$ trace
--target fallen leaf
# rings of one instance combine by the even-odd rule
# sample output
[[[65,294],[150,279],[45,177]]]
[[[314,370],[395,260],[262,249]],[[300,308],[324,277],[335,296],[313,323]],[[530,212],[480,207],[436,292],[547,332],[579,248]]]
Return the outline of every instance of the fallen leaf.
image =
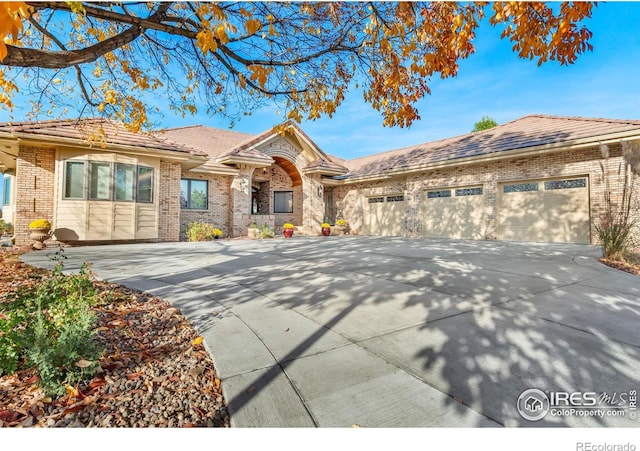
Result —
[[[192,341],[192,344],[195,346],[199,345],[203,343],[203,338],[204,337],[200,336],[198,337]]]
[[[7,422],[12,422],[17,420],[20,415],[17,411],[9,410],[1,410],[0,413],[0,420]]]
[[[143,372],[134,372],[136,373],[131,373],[127,375],[127,378],[130,380],[135,380],[145,375],[145,373]]]
[[[246,392],[249,393],[253,393],[258,389],[254,386],[252,386],[248,388]]]
[[[69,407],[64,410],[64,414],[66,415],[78,412],[84,409],[87,406],[83,403],[78,403]]]
[[[215,388],[218,389],[220,388],[221,382],[219,378],[215,378],[214,380]]]
[[[92,362],[84,359],[80,359],[79,361],[74,364],[79,368],[86,368],[92,365],[94,363]]]
[[[205,370],[204,368],[200,367],[194,367],[190,369],[188,373],[192,376],[198,376],[202,374]]]
[[[23,382],[26,384],[31,384],[36,383],[39,379],[38,375],[34,375]]]
[[[78,397],[79,395],[79,393],[77,389],[67,384],[65,387],[67,395],[71,397]]]

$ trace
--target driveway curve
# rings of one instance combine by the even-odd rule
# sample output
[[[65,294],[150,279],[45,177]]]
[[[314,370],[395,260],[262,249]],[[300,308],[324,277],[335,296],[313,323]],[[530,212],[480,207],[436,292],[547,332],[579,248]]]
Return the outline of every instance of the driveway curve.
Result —
[[[372,237],[296,237],[292,239],[254,240],[221,240],[204,243],[160,243],[66,248],[65,270],[75,271],[87,260],[99,278],[164,297],[190,319],[202,335],[220,376],[233,427],[362,427],[640,426],[628,399],[640,384],[640,278],[598,264],[599,249],[593,246]],[[535,388],[552,400],[543,417],[534,421],[523,418],[517,407],[521,393]],[[569,404],[553,397],[559,393],[596,393],[598,408],[588,410],[589,395]],[[47,250],[23,255],[25,263],[51,267]]]

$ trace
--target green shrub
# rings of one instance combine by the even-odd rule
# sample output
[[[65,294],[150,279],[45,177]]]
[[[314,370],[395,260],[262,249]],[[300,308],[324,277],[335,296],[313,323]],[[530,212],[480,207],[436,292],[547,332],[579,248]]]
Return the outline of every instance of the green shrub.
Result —
[[[186,231],[186,237],[189,242],[202,241],[209,241],[220,237],[223,233],[220,229],[216,228],[211,224],[203,222],[194,222],[190,223]]]
[[[605,214],[600,223],[594,225],[594,229],[602,247],[604,258],[621,261],[625,261],[625,255],[629,249],[634,246],[633,237],[633,231],[637,221],[619,214],[613,214],[611,215]]]
[[[260,233],[261,238],[274,238],[275,236],[275,232],[272,227],[267,224],[263,224],[261,228]]]
[[[0,219],[0,235],[4,234],[2,233],[6,233],[11,234],[12,232],[12,228],[11,224],[8,223],[2,219]]]
[[[83,265],[79,274],[63,275],[61,259],[65,257],[60,253],[58,262],[51,276],[34,287],[19,290],[12,301],[3,305],[0,311],[0,374],[11,373],[21,368],[34,367],[39,374],[41,384],[48,395],[62,395],[65,391],[65,384],[74,385],[93,374],[100,353],[93,342],[93,328],[95,317],[91,310],[97,298],[93,285],[93,277],[87,266]]]
[[[30,363],[37,371],[40,377],[40,383],[47,394],[59,396],[65,394],[65,384],[73,386],[89,378],[93,375],[99,354],[93,340],[94,315],[87,309],[79,309],[73,317],[67,315],[63,321],[58,317],[59,326],[51,328],[52,320],[47,313],[40,310],[35,315],[36,320],[33,329],[33,342],[26,351]]]

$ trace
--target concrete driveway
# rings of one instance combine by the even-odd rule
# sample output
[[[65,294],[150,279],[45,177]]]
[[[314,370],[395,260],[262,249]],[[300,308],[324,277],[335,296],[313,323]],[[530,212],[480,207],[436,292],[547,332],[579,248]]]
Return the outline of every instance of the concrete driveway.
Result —
[[[600,249],[591,246],[364,237],[296,237],[292,239],[220,241],[204,243],[166,243],[68,248],[66,269],[74,270],[87,260],[100,278],[156,294],[172,302],[197,326],[213,358],[230,409],[232,426],[377,427],[578,426],[640,426],[630,402],[640,383],[640,278],[605,267],[596,261]],[[520,395],[527,389],[540,389],[523,397],[520,406],[545,396],[552,401],[545,406],[528,405],[528,414],[548,413],[538,421],[525,420],[516,408]],[[46,251],[24,255],[25,262],[50,267]]]

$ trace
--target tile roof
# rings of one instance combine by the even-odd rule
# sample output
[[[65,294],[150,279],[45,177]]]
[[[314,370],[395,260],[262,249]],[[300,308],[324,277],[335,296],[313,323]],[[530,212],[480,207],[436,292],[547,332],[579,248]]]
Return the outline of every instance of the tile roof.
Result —
[[[155,135],[180,142],[185,144],[207,154],[211,158],[216,158],[226,153],[230,150],[246,142],[254,139],[255,135],[200,125],[190,126],[166,129],[160,131]]]
[[[416,145],[341,162],[349,169],[348,177],[382,174],[386,171],[409,168],[416,166],[471,157],[477,157],[540,146],[574,142],[579,140],[632,131],[637,131],[640,135],[640,120],[625,120],[539,115],[529,115],[488,130]]]
[[[187,145],[174,142],[168,139],[148,134],[130,132],[121,125],[113,121],[99,118],[71,120],[60,120],[0,123],[0,133],[17,134],[22,134],[47,138],[59,138],[75,140],[82,142],[87,142],[87,138],[93,134],[99,128],[103,129],[106,145],[128,146],[185,153],[197,155],[202,155],[202,153]]]

